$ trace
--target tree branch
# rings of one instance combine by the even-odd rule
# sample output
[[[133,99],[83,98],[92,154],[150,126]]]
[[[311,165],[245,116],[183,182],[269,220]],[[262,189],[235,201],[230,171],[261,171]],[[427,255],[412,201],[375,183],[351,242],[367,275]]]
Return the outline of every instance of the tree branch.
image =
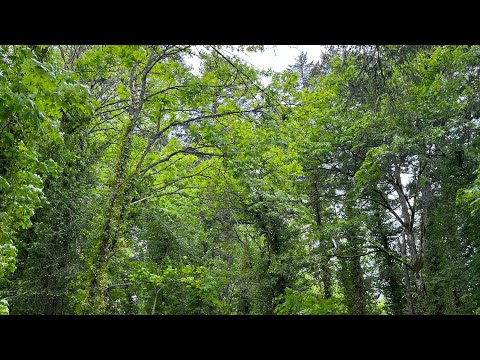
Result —
[[[331,255],[326,255],[329,257],[346,258],[350,258],[361,257],[374,253],[382,251],[381,249],[375,249],[377,250],[373,250],[363,253],[359,254],[347,255],[343,255],[346,253],[341,254],[337,254],[335,253]]]
[[[405,227],[405,224],[403,220],[395,211],[391,206],[388,201],[383,195],[383,194],[380,190],[376,189],[371,189],[375,192],[379,194],[383,202],[378,202],[371,198],[366,198],[380,205],[386,209],[389,210],[390,213],[394,215],[396,219],[400,222],[401,225]]]
[[[259,106],[255,108],[247,110],[237,111],[232,111],[221,113],[215,114],[211,114],[199,116],[182,121],[178,121],[176,120],[169,124],[157,133],[156,136],[158,136],[164,133],[169,129],[174,126],[179,125],[183,125],[196,121],[210,118],[211,119],[218,118],[229,115],[242,114],[248,113],[251,112],[258,112],[264,106]]]
[[[179,192],[184,189],[179,189],[179,190],[168,192],[161,193],[152,195],[146,197],[135,201],[130,204],[133,205],[153,198],[171,195],[178,195],[189,198],[196,199],[197,197],[184,193]]]

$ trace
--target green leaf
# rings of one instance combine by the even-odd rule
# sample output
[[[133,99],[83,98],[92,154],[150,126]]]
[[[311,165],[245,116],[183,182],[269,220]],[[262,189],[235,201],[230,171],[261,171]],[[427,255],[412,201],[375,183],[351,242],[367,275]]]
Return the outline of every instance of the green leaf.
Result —
[[[0,299],[0,315],[7,315],[9,314],[8,303],[6,299]]]
[[[0,177],[0,190],[8,190],[6,189],[10,188],[10,184],[8,183],[6,179],[4,179],[1,175]]]

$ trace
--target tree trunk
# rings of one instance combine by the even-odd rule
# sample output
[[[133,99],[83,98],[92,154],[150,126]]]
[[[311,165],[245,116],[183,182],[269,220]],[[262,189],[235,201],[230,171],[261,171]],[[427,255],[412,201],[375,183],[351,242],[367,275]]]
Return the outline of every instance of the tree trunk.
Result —
[[[332,273],[329,254],[332,249],[331,240],[323,238],[319,234],[320,250],[320,254],[321,258],[320,263],[320,276],[323,287],[324,298],[327,299],[331,298],[333,294],[332,287],[333,286],[332,279]],[[310,189],[310,199],[312,206],[316,225],[318,230],[321,230],[323,226],[321,211],[320,196],[320,190],[318,186],[318,179],[314,174],[314,179],[311,180]]]
[[[401,280],[401,275],[398,271],[395,260],[387,253],[382,252],[376,255],[380,257],[380,276],[386,281],[387,285],[385,291],[385,295],[389,301],[389,309],[391,314],[398,315],[404,314],[405,309],[405,303],[403,299],[403,292]],[[389,249],[389,237],[385,234],[381,234],[379,241],[385,249]],[[378,222],[378,227],[382,227],[382,224]]]
[[[352,258],[353,266],[352,271],[353,269],[354,289],[355,299],[355,303],[354,314],[358,315],[362,315],[366,314],[365,288],[362,268],[360,262],[361,258],[357,256],[357,257]]]
[[[107,287],[103,284],[107,269],[106,269],[109,259],[113,256],[118,237],[119,222],[124,216],[124,214],[127,210],[126,197],[127,168],[131,150],[131,138],[133,130],[133,122],[130,122],[125,130],[114,174],[114,182],[111,189],[109,200],[104,217],[104,223],[100,237],[97,243],[97,247],[94,251],[92,264],[87,274],[88,297],[86,300],[88,306],[81,311],[94,312],[101,311],[106,307],[106,303],[105,299]]]
[[[361,256],[353,256],[346,258],[340,258],[341,268],[341,281],[343,284],[345,295],[345,302],[350,314],[361,315],[366,314],[366,301],[367,299],[363,271],[361,264]],[[347,251],[354,255],[361,253],[361,239],[358,234],[358,229],[354,224],[350,224],[349,226],[345,231],[346,244]],[[354,211],[353,205],[349,200],[344,203],[346,219],[353,219],[356,215]]]
[[[414,303],[410,283],[410,279],[409,270],[406,264],[404,263],[403,262],[404,282],[405,296],[407,303],[408,309],[408,313],[409,315],[413,315],[415,314]],[[402,255],[402,256],[405,260],[407,258],[406,251],[406,244],[405,235],[402,235],[402,240],[400,243],[400,247]]]
[[[323,285],[324,298],[327,299],[331,298],[333,294],[332,287],[332,279],[331,268],[329,264],[329,260],[326,256],[324,260],[322,258],[320,267],[322,283]]]
[[[416,290],[418,295],[424,296],[426,292],[424,283],[421,274],[421,270],[423,266],[422,249],[420,248],[420,253],[419,255],[413,229],[415,221],[415,215],[416,205],[415,203],[411,204],[408,199],[408,194],[404,191],[401,179],[400,165],[395,165],[395,184],[394,184],[399,200],[401,208],[402,216],[403,235],[404,241],[408,247],[409,260],[414,271]]]

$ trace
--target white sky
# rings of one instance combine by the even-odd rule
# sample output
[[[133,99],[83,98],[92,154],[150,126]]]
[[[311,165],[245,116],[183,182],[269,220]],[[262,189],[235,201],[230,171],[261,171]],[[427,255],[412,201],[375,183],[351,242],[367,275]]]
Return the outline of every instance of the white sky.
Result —
[[[320,55],[325,45],[267,45],[265,51],[261,53],[260,52],[252,53],[244,52],[246,53],[235,53],[235,55],[240,57],[259,69],[265,70],[269,68],[279,72],[284,71],[289,65],[293,65],[296,59],[302,51],[306,51],[309,63],[311,61],[315,62],[320,60]],[[197,58],[194,57],[187,59],[187,63],[193,66],[195,73],[199,63]]]
[[[247,53],[241,56],[259,69],[265,69],[272,68],[273,70],[281,72],[294,63],[296,59],[302,51],[306,51],[308,60],[315,62],[320,60],[320,55],[323,50],[324,46],[322,45],[268,45],[263,53]]]

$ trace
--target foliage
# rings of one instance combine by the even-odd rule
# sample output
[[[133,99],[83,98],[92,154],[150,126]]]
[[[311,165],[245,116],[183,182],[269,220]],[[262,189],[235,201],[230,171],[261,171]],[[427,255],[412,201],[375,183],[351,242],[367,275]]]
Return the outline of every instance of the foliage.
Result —
[[[318,289],[316,288],[302,292],[286,288],[285,302],[278,306],[275,311],[277,315],[334,315],[345,314],[346,312],[345,308],[341,305],[341,299],[334,297],[328,299],[324,299]]]
[[[2,46],[0,50],[1,61],[0,66],[0,90],[1,96],[0,112],[1,116],[0,151],[2,158],[0,168],[0,282],[3,282],[4,277],[16,270],[17,244],[17,233],[32,226],[31,219],[37,209],[46,199],[43,190],[47,176],[58,177],[61,171],[57,163],[49,157],[45,150],[52,146],[60,145],[63,141],[63,134],[60,128],[61,117],[71,113],[87,113],[91,110],[88,105],[88,91],[74,80],[71,73],[64,71],[53,61],[47,63],[37,60],[35,52],[28,46]]]
[[[0,314],[357,314],[478,314],[480,310],[480,262],[479,251],[480,167],[479,136],[480,47],[457,45],[414,46],[398,45],[328,46],[316,64],[303,53],[283,72],[260,71],[241,58],[244,52],[262,52],[266,46],[137,45],[1,45],[0,50]]]

